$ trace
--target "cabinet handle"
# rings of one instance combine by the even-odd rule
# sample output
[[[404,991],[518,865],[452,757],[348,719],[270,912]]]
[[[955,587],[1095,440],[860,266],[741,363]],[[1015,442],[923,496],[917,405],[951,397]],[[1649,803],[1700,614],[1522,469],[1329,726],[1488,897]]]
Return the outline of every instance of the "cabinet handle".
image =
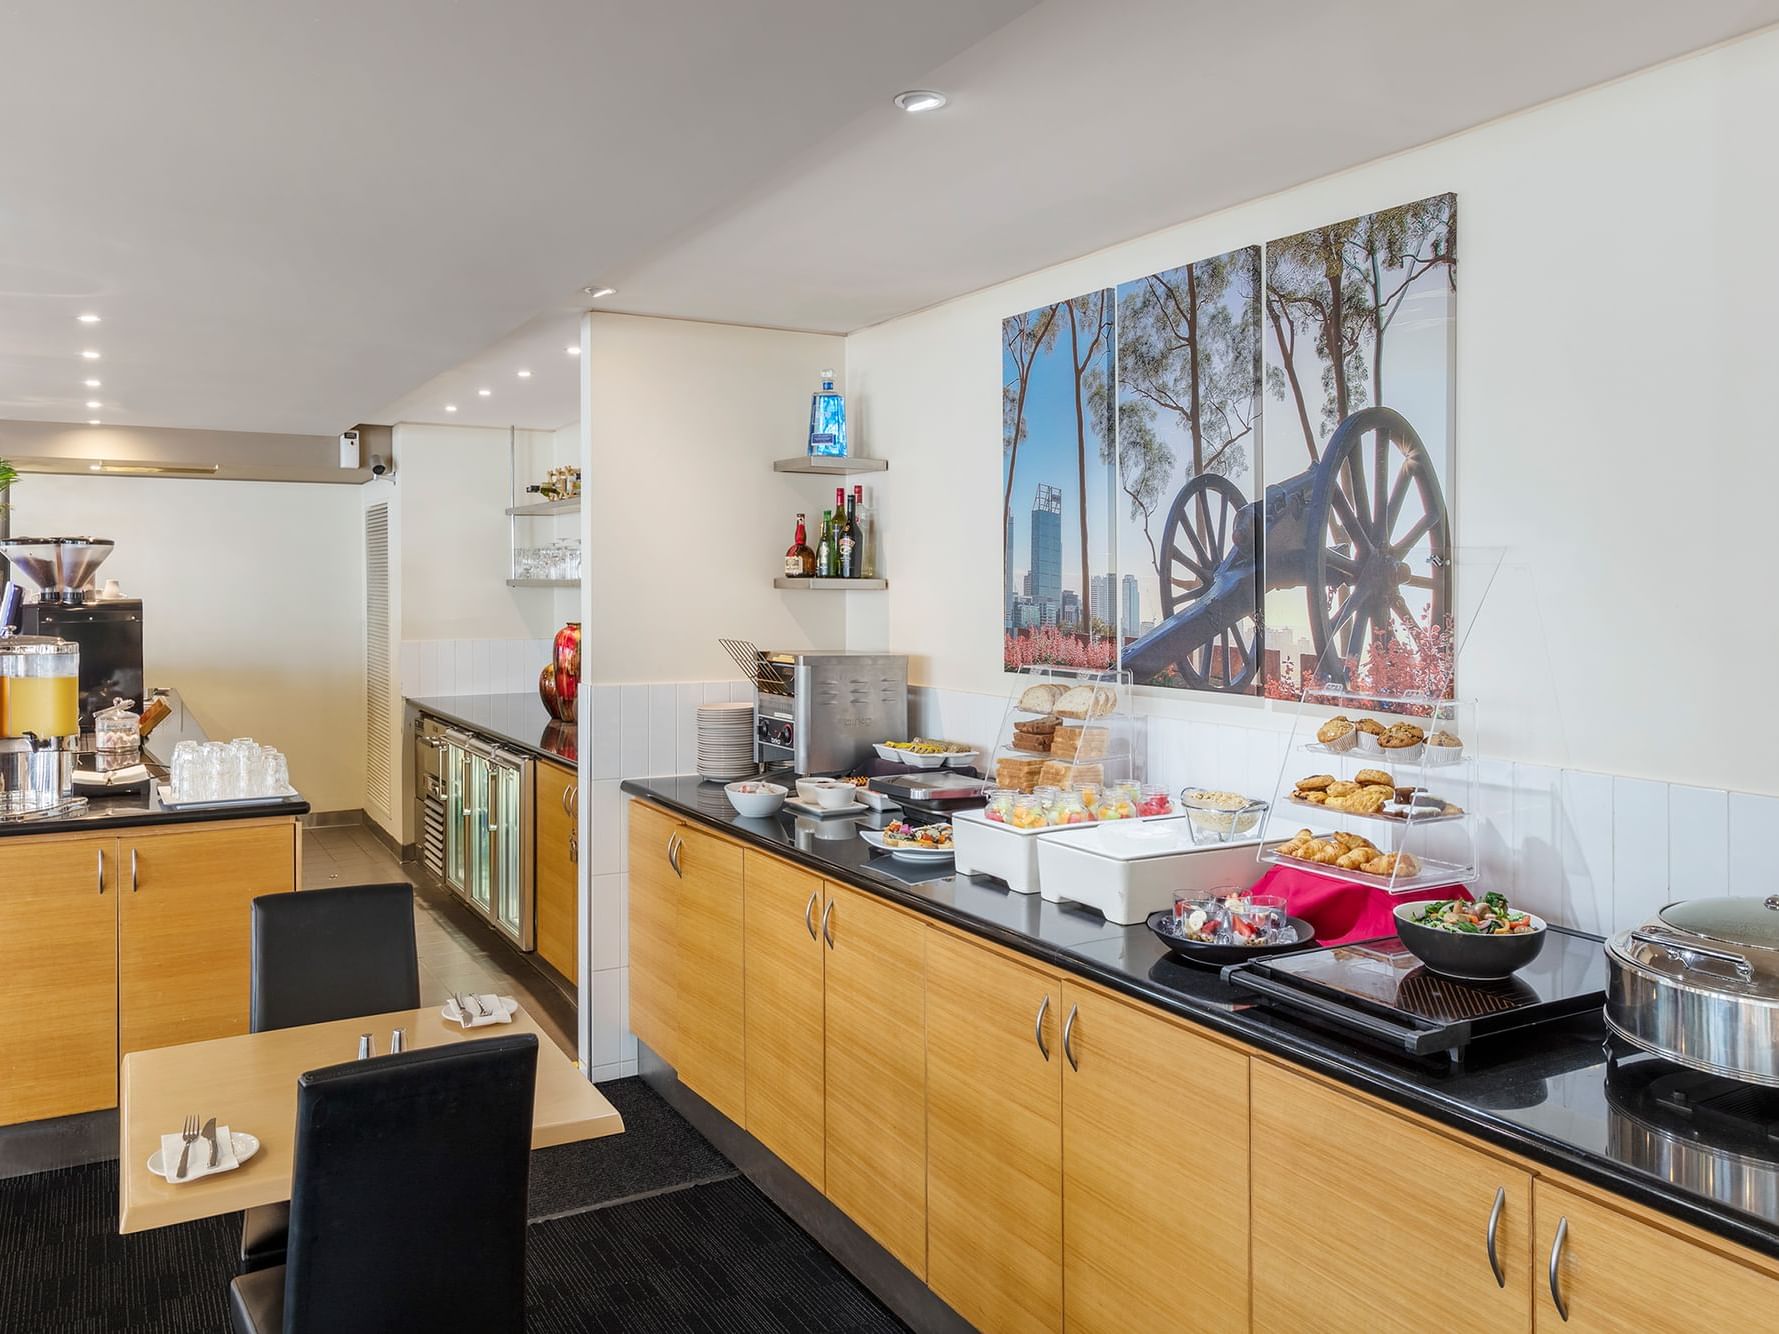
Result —
[[[1565,1216],[1560,1218],[1549,1257],[1548,1270],[1548,1285],[1557,1313],[1564,1322],[1568,1321],[1567,1307],[1561,1291],[1560,1266],[1564,1246],[1566,1240],[1567,1220]]]
[[[683,871],[678,860],[678,853],[680,842],[679,836],[675,833],[670,834],[667,847],[667,860],[677,876],[683,879]]]
[[[1505,1274],[1498,1255],[1497,1242],[1499,1225],[1506,1198],[1505,1186],[1498,1188],[1488,1222],[1486,1234],[1486,1245],[1488,1261],[1499,1287],[1505,1288]]]
[[[1078,1006],[1072,1006],[1065,1021],[1062,1032],[1062,1046],[1064,1054],[1072,1070],[1078,1071],[1079,1067],[1077,1059],[1073,1053],[1071,1039],[1072,1027],[1078,1015]]]
[[[818,939],[818,934],[813,915],[815,905],[820,897],[820,889],[813,891],[806,905],[805,914],[805,924],[813,942]]]
[[[561,792],[560,803],[565,815],[570,815],[569,805],[570,793],[570,786],[565,786]]]
[[[97,849],[97,893],[102,896],[105,889],[105,865],[104,850],[102,846]]]
[[[130,887],[132,893],[136,893],[138,889],[138,849],[132,848],[130,856]]]
[[[578,863],[578,839],[576,835],[571,834],[568,841],[569,860],[572,865]]]
[[[1034,1034],[1037,1045],[1044,1059],[1048,1062],[1050,1058],[1050,1053],[1044,1038],[1044,1022],[1050,1003],[1050,999],[1047,993],[1043,997],[1037,1013],[1034,1029]]]
[[[579,794],[578,783],[569,788],[569,808],[568,813],[571,818],[578,818]]]
[[[834,947],[834,941],[831,925],[831,915],[834,908],[835,900],[831,899],[825,905],[822,916],[821,927],[822,935],[831,951]]]

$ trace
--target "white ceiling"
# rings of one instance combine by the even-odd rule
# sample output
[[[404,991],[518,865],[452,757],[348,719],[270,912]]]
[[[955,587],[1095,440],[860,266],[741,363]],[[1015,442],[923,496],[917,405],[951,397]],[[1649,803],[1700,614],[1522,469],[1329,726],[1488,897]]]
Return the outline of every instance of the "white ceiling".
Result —
[[[600,308],[843,332],[1430,139],[1779,20],[1779,0],[1220,0],[753,0],[462,0],[310,0],[282,7],[215,0],[9,0],[4,37],[14,56],[0,85],[5,190],[0,190],[0,417],[328,434],[354,422],[409,419],[555,427],[576,414],[568,344],[589,281],[621,289]],[[953,97],[945,111],[911,118],[888,105],[896,90],[937,86]],[[102,378],[101,410],[86,410],[85,376]]]

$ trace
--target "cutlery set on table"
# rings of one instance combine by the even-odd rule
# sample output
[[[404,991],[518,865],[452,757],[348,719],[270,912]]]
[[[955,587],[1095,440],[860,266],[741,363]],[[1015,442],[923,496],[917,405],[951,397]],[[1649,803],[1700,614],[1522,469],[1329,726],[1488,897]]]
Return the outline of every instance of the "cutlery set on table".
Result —
[[[234,1169],[253,1156],[261,1146],[255,1136],[218,1125],[214,1116],[202,1121],[196,1116],[187,1116],[180,1132],[163,1135],[160,1150],[151,1155],[147,1164],[150,1171],[175,1184]]]

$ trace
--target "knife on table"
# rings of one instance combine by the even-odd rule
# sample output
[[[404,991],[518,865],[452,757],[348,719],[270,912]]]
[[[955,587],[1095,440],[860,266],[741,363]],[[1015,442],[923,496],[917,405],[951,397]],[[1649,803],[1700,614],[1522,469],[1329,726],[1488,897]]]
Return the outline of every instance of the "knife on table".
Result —
[[[218,1165],[219,1149],[216,1133],[216,1119],[212,1117],[205,1122],[201,1132],[201,1137],[209,1143],[210,1149],[208,1168],[213,1170]]]

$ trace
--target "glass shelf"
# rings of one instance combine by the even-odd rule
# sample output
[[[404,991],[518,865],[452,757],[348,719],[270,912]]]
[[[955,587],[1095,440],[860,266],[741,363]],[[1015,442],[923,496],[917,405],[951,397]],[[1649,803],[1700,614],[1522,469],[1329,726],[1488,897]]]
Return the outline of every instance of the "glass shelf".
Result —
[[[512,506],[505,510],[506,516],[517,517],[541,517],[579,513],[581,506],[581,496]]]
[[[505,581],[508,587],[521,588],[579,588],[581,581],[577,579],[515,578],[510,578]]]

